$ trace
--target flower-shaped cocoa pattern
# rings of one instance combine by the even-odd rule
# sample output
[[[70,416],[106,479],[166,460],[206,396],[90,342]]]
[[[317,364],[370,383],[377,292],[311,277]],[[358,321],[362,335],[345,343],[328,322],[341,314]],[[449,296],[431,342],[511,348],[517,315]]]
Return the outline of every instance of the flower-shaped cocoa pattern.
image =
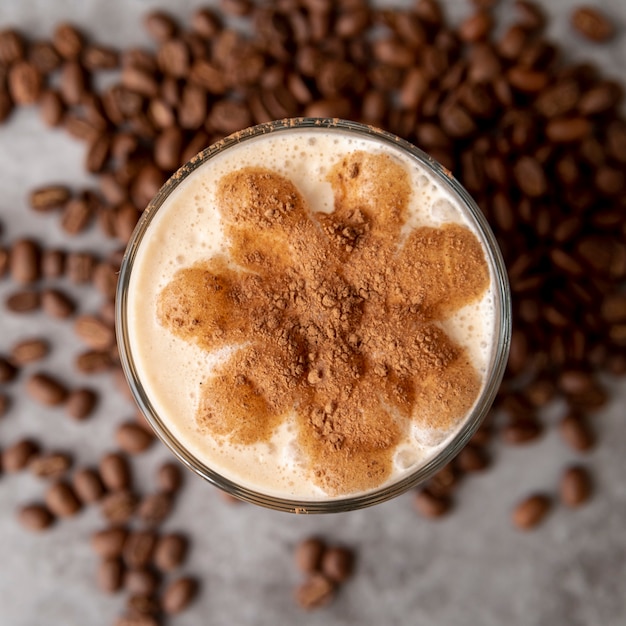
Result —
[[[195,417],[200,433],[241,445],[269,441],[278,426],[289,417],[295,419],[295,434],[302,462],[312,481],[331,495],[344,495],[372,489],[384,483],[392,471],[394,453],[415,422],[431,430],[445,430],[454,426],[474,403],[482,384],[464,349],[449,338],[439,323],[463,306],[480,298],[489,285],[489,272],[480,243],[470,229],[452,223],[441,226],[406,228],[412,192],[406,167],[388,155],[354,151],[333,167],[328,177],[334,193],[334,212],[313,212],[292,181],[266,168],[245,167],[224,176],[218,186],[217,201],[229,247],[226,254],[178,271],[159,296],[159,322],[179,337],[210,351],[234,345],[233,355],[204,382]]]

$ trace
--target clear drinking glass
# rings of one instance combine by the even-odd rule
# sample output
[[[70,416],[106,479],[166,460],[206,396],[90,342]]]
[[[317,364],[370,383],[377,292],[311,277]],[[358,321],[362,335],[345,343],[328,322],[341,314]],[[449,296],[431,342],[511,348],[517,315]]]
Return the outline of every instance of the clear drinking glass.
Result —
[[[239,132],[222,140],[206,149],[180,168],[164,185],[145,210],[130,240],[122,263],[117,290],[116,325],[121,361],[133,395],[139,407],[159,437],[182,463],[211,483],[237,498],[273,509],[298,513],[319,513],[348,511],[373,505],[390,499],[425,481],[453,459],[472,437],[487,413],[497,393],[507,362],[511,330],[510,293],[505,266],[496,241],[481,211],[470,196],[448,171],[415,146],[387,132],[350,121],[322,118],[296,118],[265,123]],[[479,397],[457,431],[439,453],[409,474],[395,482],[365,493],[351,496],[310,500],[286,499],[251,489],[226,478],[191,453],[170,431],[167,416],[158,414],[142,382],[131,347],[128,320],[129,285],[137,253],[145,239],[150,237],[150,227],[155,217],[176,188],[199,168],[207,165],[215,156],[262,135],[290,132],[298,129],[318,129],[325,132],[335,131],[360,137],[366,136],[400,150],[427,169],[447,191],[455,197],[473,226],[474,232],[482,242],[491,277],[494,296],[495,320],[494,340],[484,384]]]

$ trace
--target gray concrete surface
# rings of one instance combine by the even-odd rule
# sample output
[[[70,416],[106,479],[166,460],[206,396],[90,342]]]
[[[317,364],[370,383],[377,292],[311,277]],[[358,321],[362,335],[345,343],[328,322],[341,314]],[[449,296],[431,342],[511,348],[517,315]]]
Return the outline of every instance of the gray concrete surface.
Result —
[[[614,401],[595,419],[601,445],[582,460],[594,473],[597,491],[590,505],[570,513],[557,505],[541,528],[526,535],[515,531],[508,522],[512,505],[533,490],[555,491],[561,469],[575,458],[552,429],[534,446],[515,448],[496,447],[494,470],[467,480],[459,492],[457,512],[437,524],[419,518],[413,511],[410,494],[369,510],[327,517],[296,517],[244,505],[228,506],[200,479],[188,474],[186,490],[165,528],[189,533],[194,547],[183,571],[200,577],[204,587],[195,605],[171,622],[183,626],[197,625],[278,626],[294,623],[311,625],[528,626],[623,626],[626,622],[626,426],[624,416],[626,383],[613,383]],[[93,580],[97,562],[88,545],[89,534],[103,525],[96,510],[89,510],[37,537],[18,528],[13,511],[18,504],[42,497],[42,483],[24,474],[0,477],[0,626],[83,625],[110,624],[120,612],[125,598],[105,596],[94,588]],[[36,236],[51,246],[65,241],[55,219],[26,211],[25,192],[31,186],[52,181],[73,183],[86,178],[81,172],[82,147],[58,131],[45,131],[33,111],[22,111],[0,130],[0,217],[6,238],[22,235]],[[119,45],[148,43],[138,17],[151,6],[168,7],[185,19],[200,2],[191,0],[0,0],[0,28],[13,24],[36,38],[46,36],[56,19],[72,19],[103,42]],[[86,423],[71,423],[60,411],[43,409],[23,398],[0,424],[0,448],[25,435],[37,435],[48,448],[76,450],[78,465],[94,463],[100,453],[111,448],[116,423],[132,414],[132,407],[114,391],[109,380],[104,376],[88,380],[106,394],[96,415]],[[355,547],[358,553],[356,573],[332,606],[313,614],[302,614],[292,603],[292,588],[301,580],[291,561],[291,548],[312,532]],[[558,41],[565,42],[572,57],[608,64],[607,74],[626,82],[626,4],[621,0],[595,1],[614,15],[622,33],[610,46],[590,46],[572,37],[566,18],[575,0],[550,0],[547,11],[556,17],[550,32]],[[0,316],[0,353],[8,349],[18,337],[52,334],[55,351],[42,366],[79,385],[88,381],[73,372],[71,363],[77,349],[68,325],[36,315],[22,319],[2,312]],[[159,444],[135,463],[139,485],[150,487],[154,468],[170,455]],[[77,238],[69,244],[74,249],[104,248],[94,231]],[[84,312],[96,308],[98,298],[84,289],[80,294]],[[467,0],[446,0],[451,14],[463,15]],[[0,283],[0,299],[7,294],[8,284]]]

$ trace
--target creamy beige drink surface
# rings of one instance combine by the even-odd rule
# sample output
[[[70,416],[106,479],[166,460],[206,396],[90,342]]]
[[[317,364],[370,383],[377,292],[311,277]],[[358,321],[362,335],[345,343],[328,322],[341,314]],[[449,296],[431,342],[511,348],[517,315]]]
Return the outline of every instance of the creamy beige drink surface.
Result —
[[[403,153],[372,139],[326,130],[297,129],[261,136],[225,150],[194,171],[171,194],[148,227],[135,260],[128,290],[129,347],[141,382],[152,405],[174,437],[195,457],[223,476],[251,490],[289,499],[322,500],[364,493],[397,481],[432,458],[458,430],[480,394],[490,362],[495,326],[493,280],[480,242],[456,200],[427,170]]]

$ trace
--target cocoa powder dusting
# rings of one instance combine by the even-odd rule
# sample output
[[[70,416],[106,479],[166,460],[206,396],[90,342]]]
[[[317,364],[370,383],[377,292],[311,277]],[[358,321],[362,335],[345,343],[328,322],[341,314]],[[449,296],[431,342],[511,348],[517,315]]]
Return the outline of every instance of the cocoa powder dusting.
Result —
[[[203,384],[196,420],[201,432],[242,446],[269,441],[276,428],[290,415],[295,415],[298,447],[312,481],[332,496],[363,491],[380,486],[391,474],[395,449],[406,439],[412,422],[432,431],[447,431],[463,417],[478,395],[482,383],[464,349],[449,338],[437,323],[482,296],[489,284],[489,271],[479,242],[468,228],[450,223],[439,228],[419,227],[402,236],[412,192],[407,170],[390,156],[354,151],[337,164],[328,175],[336,203],[331,214],[313,213],[292,181],[265,168],[247,167],[224,176],[218,186],[217,202],[229,244],[228,253],[179,271],[160,294],[157,313],[160,323],[181,338],[210,351],[226,346],[236,346],[233,356],[215,370]]]

